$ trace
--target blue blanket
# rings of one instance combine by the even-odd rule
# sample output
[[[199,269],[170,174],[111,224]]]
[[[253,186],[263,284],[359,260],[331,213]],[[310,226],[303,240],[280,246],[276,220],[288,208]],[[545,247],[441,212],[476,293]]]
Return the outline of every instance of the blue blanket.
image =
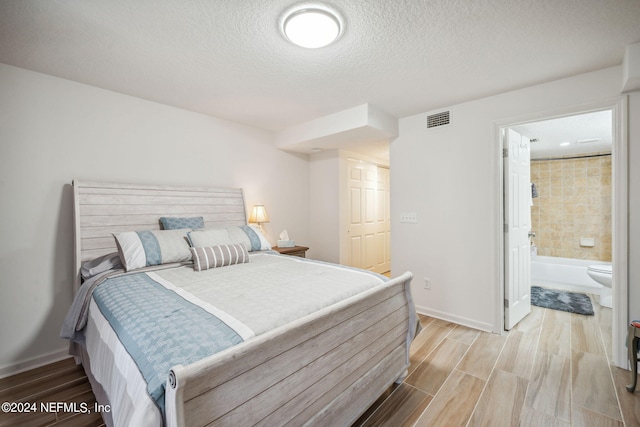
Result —
[[[187,365],[242,342],[242,338],[232,329],[217,317],[156,282],[144,273],[138,273],[112,278],[97,286],[93,293],[93,297],[102,314],[109,322],[125,348],[135,362],[147,384],[147,390],[164,416],[164,397],[166,381],[170,368],[178,364]]]

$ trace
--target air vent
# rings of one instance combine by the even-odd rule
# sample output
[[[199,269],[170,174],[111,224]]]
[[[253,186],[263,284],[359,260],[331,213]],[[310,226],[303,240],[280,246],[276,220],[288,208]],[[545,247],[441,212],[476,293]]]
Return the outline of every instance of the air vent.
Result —
[[[449,125],[450,121],[449,111],[439,113],[427,116],[427,128],[431,128],[440,126]]]

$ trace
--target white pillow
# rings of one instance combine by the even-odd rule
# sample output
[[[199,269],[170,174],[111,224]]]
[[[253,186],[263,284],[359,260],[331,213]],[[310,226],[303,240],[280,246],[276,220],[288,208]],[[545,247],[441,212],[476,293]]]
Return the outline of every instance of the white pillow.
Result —
[[[272,248],[270,244],[260,230],[259,226],[258,226],[251,224],[247,227],[250,227],[258,236],[259,237],[261,246],[259,250],[271,250]]]
[[[191,229],[181,229],[177,230],[166,230],[138,231],[119,233],[114,235],[122,263],[127,271],[148,266],[168,263],[188,261],[192,259],[187,240],[187,234]]]
[[[239,226],[220,228],[210,228],[198,230],[194,230],[188,233],[189,241],[192,247],[207,247],[223,245],[244,244],[248,251],[270,250],[272,247],[256,226],[250,225],[248,226]]]

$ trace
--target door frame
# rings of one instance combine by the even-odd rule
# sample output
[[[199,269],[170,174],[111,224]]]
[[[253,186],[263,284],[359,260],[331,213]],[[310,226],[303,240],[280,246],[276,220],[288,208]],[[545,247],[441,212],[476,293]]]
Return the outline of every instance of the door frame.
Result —
[[[612,353],[611,360],[617,367],[628,369],[625,341],[628,319],[628,151],[627,95],[621,96],[558,109],[509,118],[493,122],[493,140],[495,159],[498,165],[495,180],[498,193],[499,213],[494,226],[498,232],[496,238],[496,275],[499,279],[494,292],[499,309],[495,315],[495,325],[501,325],[501,332],[504,333],[504,203],[504,170],[502,162],[503,144],[501,133],[502,129],[526,123],[546,120],[604,110],[612,110],[612,128],[613,134],[612,159],[612,255],[615,284],[613,291],[612,326]]]

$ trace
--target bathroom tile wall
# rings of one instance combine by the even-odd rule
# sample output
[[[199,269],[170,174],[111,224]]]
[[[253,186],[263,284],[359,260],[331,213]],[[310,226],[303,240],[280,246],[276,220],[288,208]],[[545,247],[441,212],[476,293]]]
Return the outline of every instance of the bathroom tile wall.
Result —
[[[531,160],[531,181],[536,185],[538,197],[533,199],[532,214],[532,229],[536,234],[534,241],[538,248],[538,255],[582,259],[612,261],[611,212],[612,197],[611,174],[611,153],[593,153],[596,157],[569,158],[558,160]],[[581,237],[594,238],[595,247],[581,247],[580,242]]]

